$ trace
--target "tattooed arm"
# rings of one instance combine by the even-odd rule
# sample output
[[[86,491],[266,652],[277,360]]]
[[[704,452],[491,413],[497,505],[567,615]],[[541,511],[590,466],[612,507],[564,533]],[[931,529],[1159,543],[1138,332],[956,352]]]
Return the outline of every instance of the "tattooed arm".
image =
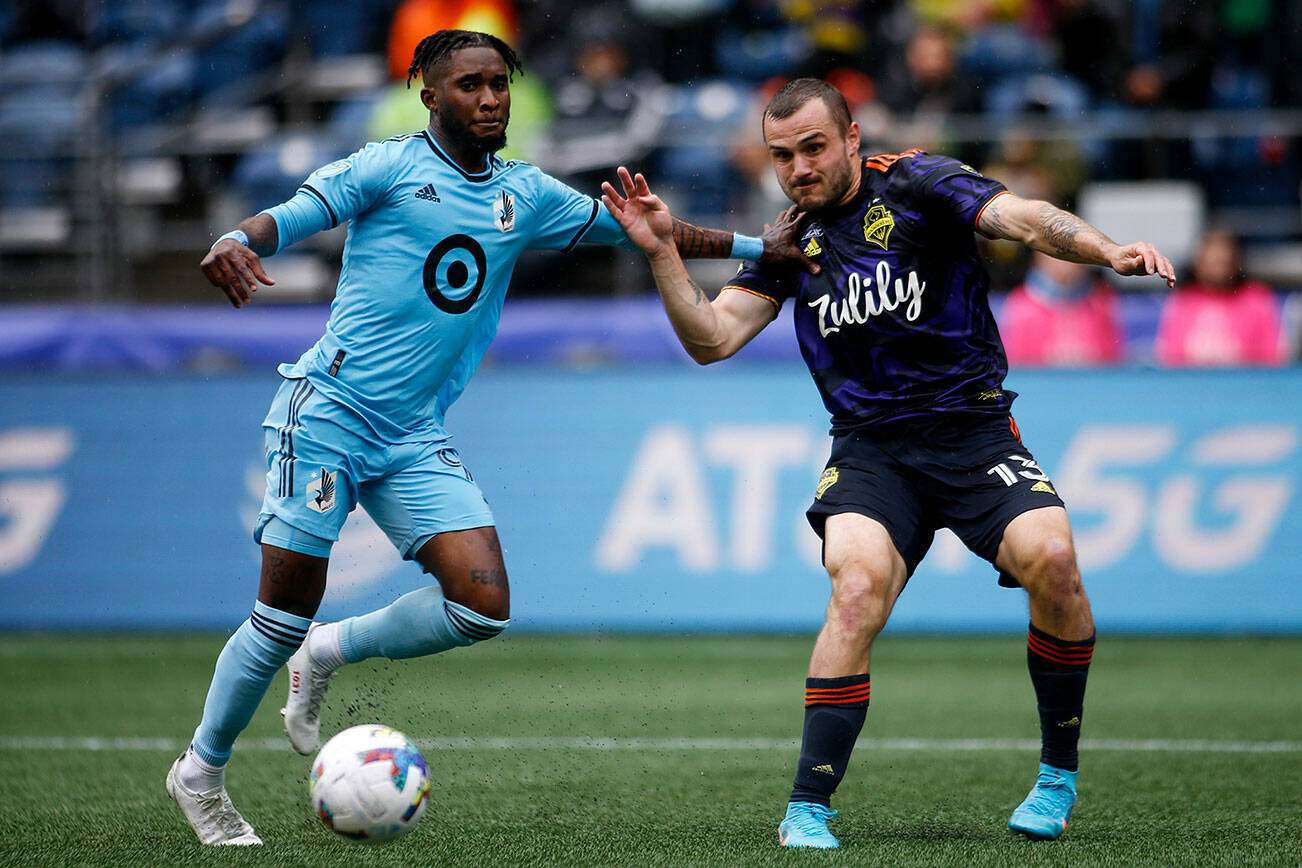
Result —
[[[704,364],[728,358],[748,342],[776,317],[777,309],[771,301],[749,293],[737,292],[721,293],[713,302],[686,271],[677,243],[678,223],[661,200],[651,193],[644,177],[640,173],[634,178],[622,167],[617,171],[624,191],[622,196],[610,183],[604,183],[602,201],[636,244],[647,256],[663,305],[681,343],[695,361]]]
[[[1176,277],[1173,265],[1151,243],[1139,242],[1122,245],[1113,241],[1096,228],[1074,215],[1043,201],[1023,199],[1009,192],[991,199],[978,218],[977,229],[989,237],[1014,240],[1053,257],[1079,263],[1107,266],[1122,275],[1160,274],[1170,286],[1174,286]]]
[[[686,259],[698,258],[713,259],[724,259],[729,258],[733,243],[733,233],[718,230],[702,228],[686,222],[676,217],[672,217],[672,238],[680,256]]]
[[[733,233],[700,227],[686,222],[676,217],[672,217],[672,238],[680,256],[685,259],[730,259],[733,243]],[[819,273],[820,266],[804,256],[796,242],[799,237],[798,227],[799,221],[795,209],[790,209],[792,217],[781,226],[768,227],[761,237],[764,243],[764,251],[758,262],[768,265],[794,265],[814,273]]]

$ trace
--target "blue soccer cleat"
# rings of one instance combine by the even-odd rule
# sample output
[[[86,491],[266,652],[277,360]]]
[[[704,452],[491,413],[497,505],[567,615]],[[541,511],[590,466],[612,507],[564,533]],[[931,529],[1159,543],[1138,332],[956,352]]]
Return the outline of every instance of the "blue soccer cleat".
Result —
[[[1008,822],[1008,829],[1038,839],[1055,840],[1066,830],[1077,798],[1076,781],[1077,772],[1065,770],[1041,763],[1036,783],[1026,798],[1013,812]]]
[[[828,821],[838,813],[825,806],[808,802],[790,802],[784,819],[779,826],[779,838],[781,846],[827,849],[839,847],[839,842],[828,830]]]

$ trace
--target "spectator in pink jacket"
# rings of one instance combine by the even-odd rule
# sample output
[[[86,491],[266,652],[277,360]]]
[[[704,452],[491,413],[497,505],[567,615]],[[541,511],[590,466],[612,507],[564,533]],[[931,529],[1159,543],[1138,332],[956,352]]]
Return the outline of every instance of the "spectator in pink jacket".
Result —
[[[1199,243],[1192,267],[1192,280],[1175,288],[1166,299],[1161,315],[1155,349],[1155,360],[1163,366],[1185,366],[1280,365],[1287,360],[1281,333],[1280,304],[1271,289],[1260,281],[1247,279],[1243,274],[1238,239],[1227,230],[1213,229],[1206,233]]]
[[[1013,365],[1050,366],[1080,366],[1114,364],[1124,357],[1124,339],[1119,320],[1116,292],[1092,267],[1053,258],[1036,252],[1024,282],[1010,293],[1000,313],[1000,331],[1009,363]]]

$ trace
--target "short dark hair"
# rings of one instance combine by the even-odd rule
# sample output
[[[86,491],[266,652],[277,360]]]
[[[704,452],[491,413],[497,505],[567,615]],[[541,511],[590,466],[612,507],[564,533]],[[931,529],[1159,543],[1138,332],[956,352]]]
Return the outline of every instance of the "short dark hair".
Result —
[[[511,47],[498,37],[483,32],[451,29],[444,29],[424,38],[417,46],[408,72],[407,83],[408,88],[413,77],[431,72],[454,52],[468,47],[488,47],[497,51],[506,63],[509,76],[513,77],[514,73],[523,71],[523,66],[519,57]]]
[[[783,119],[791,116],[812,99],[821,99],[826,106],[840,133],[844,134],[849,128],[851,121],[851,115],[846,99],[839,90],[821,79],[807,77],[794,79],[786,84],[775,93],[768,103],[764,113],[764,118]]]

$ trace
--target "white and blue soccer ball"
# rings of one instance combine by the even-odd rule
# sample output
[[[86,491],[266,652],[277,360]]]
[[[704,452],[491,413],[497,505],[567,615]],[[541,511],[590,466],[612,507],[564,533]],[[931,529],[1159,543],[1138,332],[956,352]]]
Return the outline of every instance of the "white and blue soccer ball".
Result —
[[[330,830],[347,839],[365,843],[381,843],[400,837],[416,826],[428,807],[430,787],[426,762],[415,744],[399,731],[375,723],[350,727],[332,737],[320,750],[311,766],[309,790],[313,811]]]

